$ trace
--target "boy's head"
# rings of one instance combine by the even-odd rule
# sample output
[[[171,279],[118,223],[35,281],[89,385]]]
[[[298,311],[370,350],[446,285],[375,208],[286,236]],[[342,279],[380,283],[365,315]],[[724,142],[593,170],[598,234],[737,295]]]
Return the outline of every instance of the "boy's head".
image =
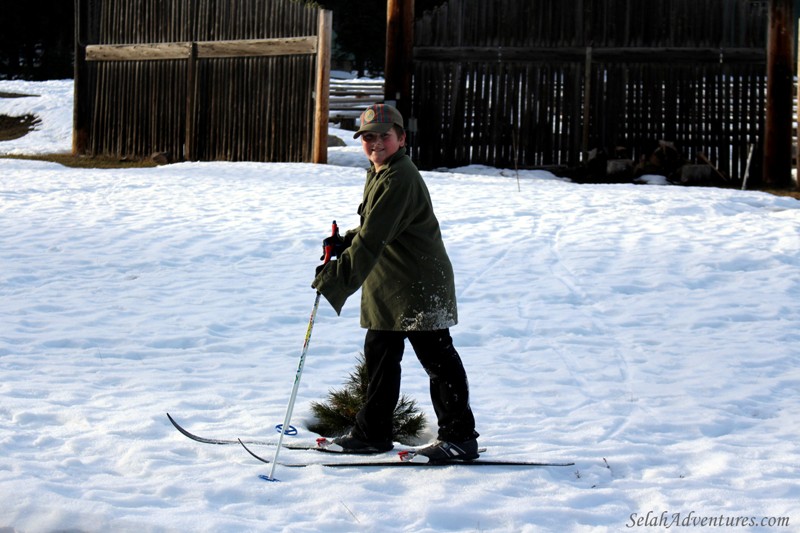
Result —
[[[374,104],[361,114],[361,125],[354,138],[361,137],[363,151],[374,166],[375,170],[380,170],[399,149],[405,146],[406,138],[401,114],[393,107],[385,104]]]
[[[360,125],[359,129],[354,135],[354,139],[365,133],[369,132],[381,134],[389,132],[395,126],[399,127],[399,132],[403,132],[404,125],[402,116],[397,109],[392,106],[384,104],[373,104],[364,111],[360,117]]]

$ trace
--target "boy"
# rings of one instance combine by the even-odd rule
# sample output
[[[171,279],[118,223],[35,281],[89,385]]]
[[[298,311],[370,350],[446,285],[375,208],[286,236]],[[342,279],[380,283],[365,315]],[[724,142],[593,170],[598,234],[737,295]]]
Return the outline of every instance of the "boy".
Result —
[[[417,452],[433,462],[478,458],[478,435],[469,402],[468,380],[460,358],[453,345],[448,329],[458,322],[453,272],[427,188],[418,170],[406,154],[403,118],[393,106],[376,103],[361,114],[360,128],[353,137],[361,137],[363,150],[370,162],[362,202],[358,210],[362,224],[334,242],[336,259],[319,268],[313,284],[339,314],[348,297],[362,287],[361,326],[367,330],[364,346],[364,356],[369,379],[366,403],[357,415],[356,425],[348,435],[334,439],[325,449],[345,453],[379,453],[391,450],[393,413],[400,395],[401,363],[406,338],[429,376],[432,403],[438,420],[438,440]]]

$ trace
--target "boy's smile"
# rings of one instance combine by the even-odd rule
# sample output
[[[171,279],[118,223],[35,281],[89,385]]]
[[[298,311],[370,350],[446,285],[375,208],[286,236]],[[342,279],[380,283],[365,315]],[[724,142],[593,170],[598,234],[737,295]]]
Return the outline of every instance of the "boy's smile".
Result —
[[[381,134],[375,133],[366,133],[361,135],[362,145],[364,152],[368,158],[374,165],[376,170],[380,170],[388,159],[392,157],[405,143],[405,135],[398,137],[395,130],[391,129],[389,132]]]

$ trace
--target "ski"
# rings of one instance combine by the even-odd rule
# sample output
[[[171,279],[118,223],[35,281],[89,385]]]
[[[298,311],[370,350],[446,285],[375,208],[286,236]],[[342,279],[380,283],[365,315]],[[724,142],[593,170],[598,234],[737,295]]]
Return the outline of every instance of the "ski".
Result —
[[[476,459],[467,461],[454,461],[427,463],[415,462],[406,462],[398,460],[380,460],[337,462],[305,463],[278,463],[282,466],[299,468],[300,467],[320,466],[328,468],[385,467],[425,467],[429,468],[438,467],[461,466],[496,466],[519,467],[563,467],[574,466],[574,462],[543,462],[527,461],[493,460]]]
[[[201,443],[219,445],[239,445],[240,439],[228,439],[208,438],[199,436],[190,432],[177,423],[171,415],[167,412],[167,417],[174,427],[182,434],[190,439]],[[317,449],[317,444],[287,443],[283,442],[282,446],[289,449],[306,450]],[[277,446],[277,442],[273,441],[257,440],[245,440],[246,443],[252,445]]]
[[[333,454],[352,455],[365,455],[363,454],[343,451],[341,447],[331,440],[323,437],[317,439],[317,445],[314,449],[317,451]],[[387,453],[413,454],[418,450],[413,447],[395,447]],[[486,452],[486,447],[480,447],[477,452],[482,453]]]
[[[575,462],[545,462],[477,459],[462,461],[457,460],[444,462],[416,462],[412,460],[403,460],[402,457],[413,457],[413,452],[401,451],[398,458],[392,460],[383,458],[379,459],[367,459],[355,461],[331,462],[313,462],[293,463],[283,462],[277,463],[281,466],[293,468],[298,468],[314,466],[320,466],[329,468],[346,467],[396,467],[400,466],[417,467],[471,466],[496,466],[537,467],[560,467],[573,466]],[[244,441],[238,440],[239,444],[253,457],[259,461],[271,465],[271,460],[264,459],[248,448]],[[269,480],[268,476],[261,476],[261,478]]]
[[[181,434],[194,441],[206,444],[219,445],[232,445],[245,444],[255,446],[277,446],[277,441],[257,440],[225,439],[203,437],[192,433],[183,427],[168,413],[166,413],[169,420],[172,424]],[[284,442],[280,444],[284,448],[294,450],[311,450],[335,454],[345,454],[330,448],[331,441],[324,438],[317,438],[314,443],[290,443]],[[414,448],[394,448],[393,452],[414,452]],[[485,452],[486,448],[480,448],[479,452]],[[263,462],[269,462],[262,459]]]

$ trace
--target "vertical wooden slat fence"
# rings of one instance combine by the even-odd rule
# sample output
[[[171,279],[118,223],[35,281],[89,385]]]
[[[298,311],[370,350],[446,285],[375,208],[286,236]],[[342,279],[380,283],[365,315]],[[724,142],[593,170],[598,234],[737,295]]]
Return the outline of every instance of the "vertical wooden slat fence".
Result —
[[[77,31],[75,152],[92,155],[147,156],[154,152],[169,152],[176,159],[278,161],[311,161],[313,145],[309,138],[315,130],[315,109],[328,94],[316,94],[317,75],[329,73],[329,69],[317,69],[318,57],[326,46],[318,32],[329,13],[294,0],[76,0]]]
[[[613,154],[621,146],[631,159],[649,155],[661,140],[673,141],[688,158],[702,152],[721,170],[735,178],[742,178],[751,144],[759,152],[762,147],[765,88],[766,4],[747,0],[527,0],[451,0],[439,8],[418,18],[415,28],[413,114],[419,127],[412,139],[412,155],[422,168],[479,164],[503,167],[577,166],[586,160],[586,151],[599,147]],[[761,158],[754,157],[751,172],[756,171]]]

